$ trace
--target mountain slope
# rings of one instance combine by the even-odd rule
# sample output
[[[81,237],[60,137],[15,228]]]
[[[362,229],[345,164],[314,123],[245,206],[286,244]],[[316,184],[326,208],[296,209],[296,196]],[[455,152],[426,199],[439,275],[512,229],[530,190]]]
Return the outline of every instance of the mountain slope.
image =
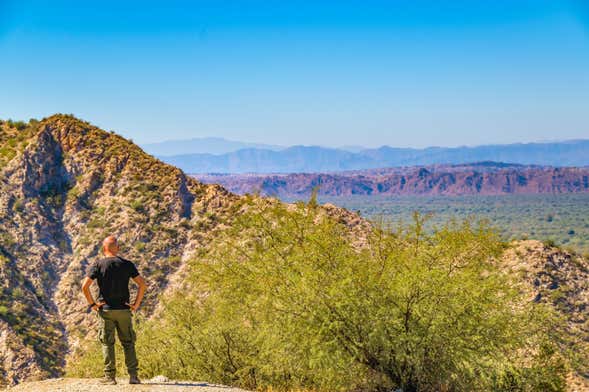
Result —
[[[135,261],[150,284],[144,311],[151,313],[160,294],[184,259],[193,253],[205,241],[206,229],[215,225],[215,216],[227,213],[237,198],[218,186],[203,185],[183,174],[180,170],[160,162],[119,136],[108,133],[72,117],[57,115],[31,126],[21,148],[1,168],[0,221],[0,276],[3,286],[0,308],[1,375],[8,382],[59,374],[63,366],[68,346],[75,348],[80,340],[93,331],[94,319],[83,312],[85,302],[79,292],[81,280],[89,264],[98,254],[101,238],[109,234],[119,235],[126,256]],[[4,139],[15,133],[5,123],[2,130]]]
[[[302,172],[307,173],[370,169],[386,167],[445,164],[463,164],[473,162],[488,161],[505,162],[528,165],[571,166],[589,166],[589,140],[578,140],[561,142],[496,145],[451,148],[433,147],[422,149],[383,147],[352,152],[344,149],[296,146],[277,151],[257,148],[249,148],[219,155],[211,153],[175,154],[162,158],[167,162],[177,166],[189,173],[287,173]]]

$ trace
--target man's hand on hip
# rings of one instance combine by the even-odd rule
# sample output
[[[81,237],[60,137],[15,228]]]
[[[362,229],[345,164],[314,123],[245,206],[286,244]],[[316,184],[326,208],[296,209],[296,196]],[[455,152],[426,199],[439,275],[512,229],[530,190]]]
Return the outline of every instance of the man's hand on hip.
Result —
[[[106,303],[104,302],[97,302],[99,303],[95,303],[92,307],[92,310],[97,311]]]
[[[132,304],[126,303],[130,308],[130,309],[132,312],[136,312],[139,307],[140,306],[136,304]]]

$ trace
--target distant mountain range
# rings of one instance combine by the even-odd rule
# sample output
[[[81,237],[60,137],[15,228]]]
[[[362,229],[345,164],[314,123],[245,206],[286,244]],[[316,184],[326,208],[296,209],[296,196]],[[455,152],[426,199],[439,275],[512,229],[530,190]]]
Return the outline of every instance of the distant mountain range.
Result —
[[[311,173],[262,175],[258,174],[204,175],[195,176],[202,182],[221,184],[230,191],[241,194],[259,192],[263,195],[289,199],[309,196],[316,187],[320,195],[339,196],[364,195],[477,195],[560,193],[580,193],[589,192],[589,168],[530,166],[489,162],[461,165],[442,165],[379,169],[373,169],[336,173]]]
[[[472,147],[431,147],[423,149],[397,148],[386,146],[374,149],[363,149],[356,147],[331,148],[315,146],[295,146],[282,149],[272,148],[240,148],[234,151],[218,154],[211,150],[207,153],[197,153],[168,155],[163,153],[173,151],[160,148],[160,153],[154,153],[161,159],[190,173],[311,173],[371,169],[375,168],[443,164],[460,164],[485,161],[506,162],[528,165],[567,166],[589,166],[589,140],[570,140],[572,141],[498,145],[488,145]],[[190,149],[187,145],[175,151],[186,151]],[[153,148],[148,145],[143,148]],[[204,149],[202,144],[199,151]]]
[[[141,144],[142,149],[147,153],[158,156],[166,156],[186,154],[224,154],[236,151],[242,149],[251,148],[269,150],[274,151],[284,149],[287,147],[267,144],[252,143],[229,140],[218,137],[207,137],[203,138],[195,138],[183,140],[171,140],[155,143],[151,143]]]

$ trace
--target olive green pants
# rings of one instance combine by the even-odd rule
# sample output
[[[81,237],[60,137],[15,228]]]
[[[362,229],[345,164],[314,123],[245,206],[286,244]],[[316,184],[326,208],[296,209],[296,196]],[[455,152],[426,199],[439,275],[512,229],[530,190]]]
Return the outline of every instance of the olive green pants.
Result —
[[[132,315],[130,310],[99,310],[98,313],[100,325],[99,330],[99,337],[102,347],[104,362],[104,372],[106,376],[113,377],[116,375],[115,342],[115,329],[124,351],[125,362],[129,375],[137,375],[138,371],[138,362],[135,349],[135,344],[136,336],[132,326]]]

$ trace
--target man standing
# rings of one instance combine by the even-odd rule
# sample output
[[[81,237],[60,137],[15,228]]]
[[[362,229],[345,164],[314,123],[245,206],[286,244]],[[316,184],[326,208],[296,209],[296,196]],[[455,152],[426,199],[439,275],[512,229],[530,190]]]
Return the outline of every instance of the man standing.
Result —
[[[99,338],[102,346],[104,361],[104,370],[105,376],[100,381],[104,384],[115,385],[116,366],[114,345],[115,341],[115,329],[124,350],[125,362],[130,377],[129,384],[141,384],[138,375],[138,362],[135,350],[135,335],[132,325],[132,313],[139,308],[145,292],[146,284],[133,263],[118,256],[119,249],[116,237],[110,236],[103,241],[103,250],[105,257],[92,265],[82,283],[82,290],[89,304],[89,308],[97,312],[100,320]],[[134,303],[130,305],[129,279],[133,280],[138,286],[138,291]],[[96,303],[90,291],[90,287],[95,279],[98,283],[100,293]]]

